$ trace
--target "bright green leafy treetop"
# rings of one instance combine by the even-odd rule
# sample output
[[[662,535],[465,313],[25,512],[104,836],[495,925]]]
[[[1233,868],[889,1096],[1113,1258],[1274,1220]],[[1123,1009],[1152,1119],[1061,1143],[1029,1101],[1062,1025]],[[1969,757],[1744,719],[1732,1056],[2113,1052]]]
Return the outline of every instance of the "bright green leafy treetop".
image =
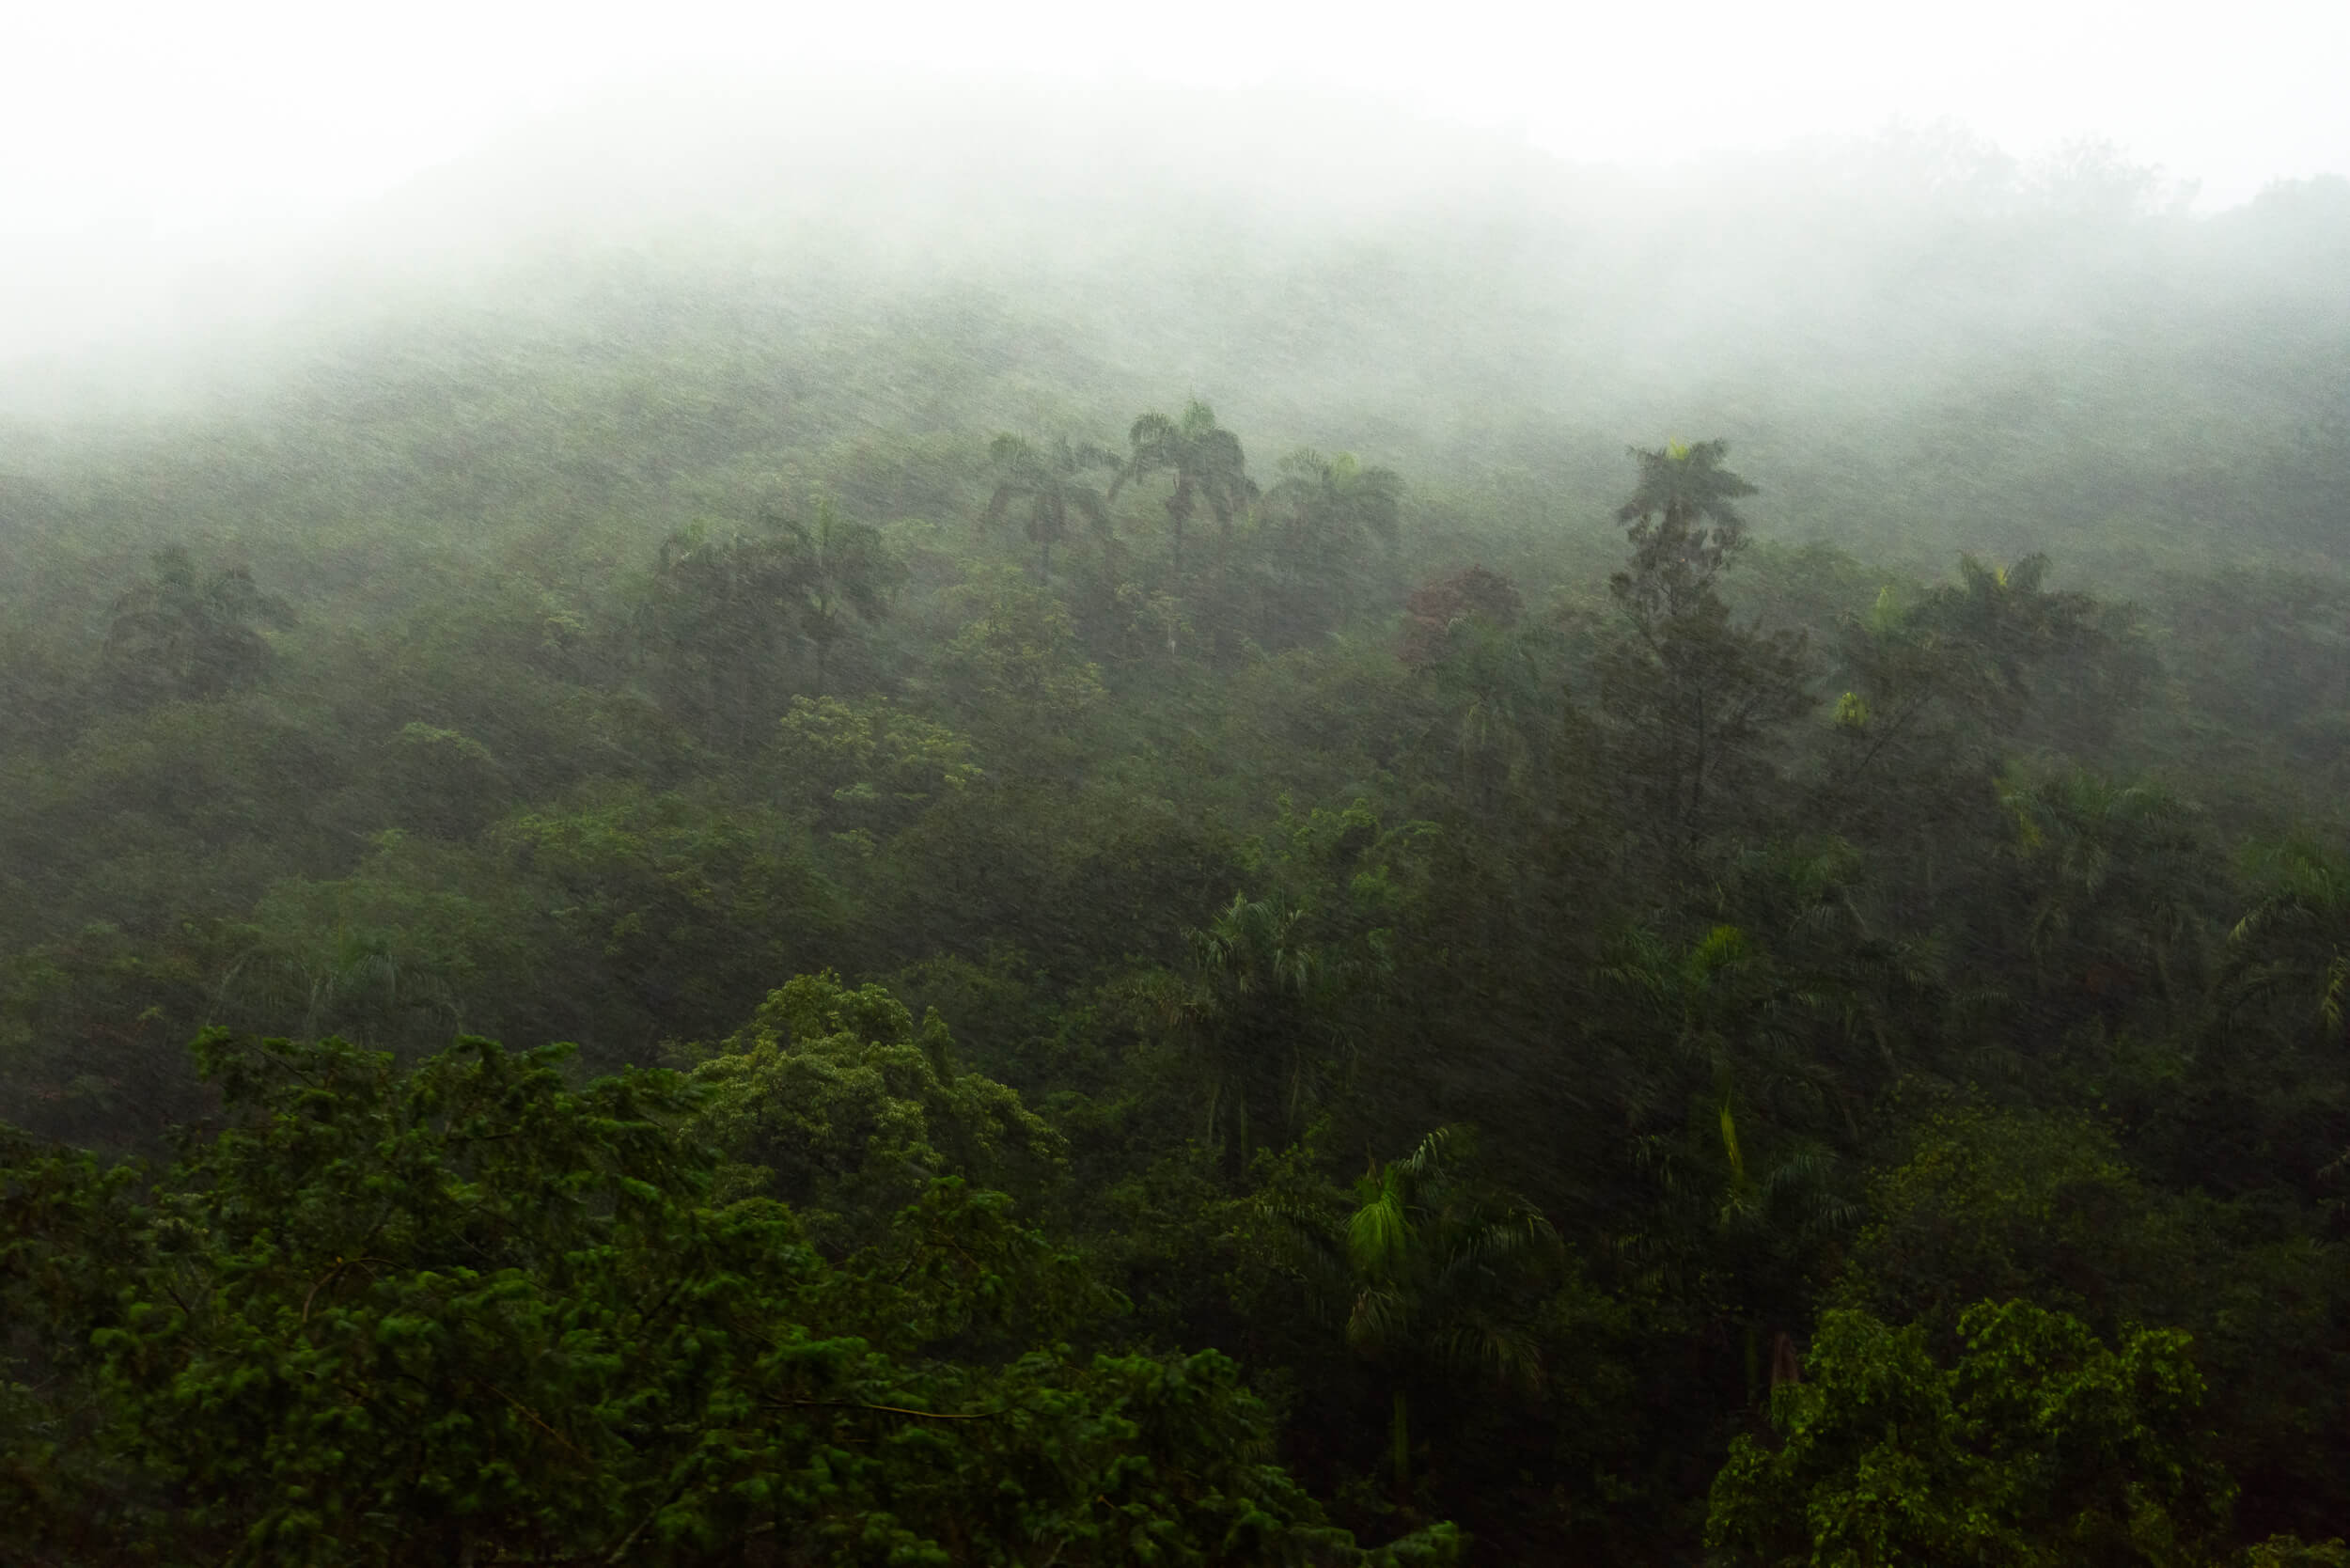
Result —
[[[762,1184],[772,1177],[776,1194],[793,1204],[809,1229],[823,1236],[858,1215],[876,1228],[944,1176],[963,1176],[996,1187],[1031,1185],[1061,1162],[1061,1139],[1008,1088],[979,1074],[956,1072],[948,1031],[933,1011],[917,1025],[905,1006],[880,985],[849,989],[829,973],[797,978],[770,995],[744,1027],[714,1048],[691,1073],[705,1095],[699,1124],[726,1153],[749,1164],[733,1168]]]
[[[1895,1563],[2044,1566],[2203,1563],[2233,1500],[2225,1472],[2210,1461],[2197,1418],[2205,1391],[2182,1332],[2131,1330],[2111,1349],[2075,1318],[2013,1301],[1974,1306],[1961,1319],[1962,1352],[1947,1369],[1930,1357],[1922,1329],[1891,1327],[1861,1311],[1825,1312],[1802,1378],[1774,1391],[1775,1446],[1740,1436],[1713,1487],[1707,1542],[1735,1561],[1823,1568],[1872,1568]]]
[[[15,1141],[0,1151],[0,1312],[11,1327],[0,1380],[0,1533],[25,1562],[100,1563],[1324,1563],[1447,1560],[1454,1544],[1443,1530],[1366,1555],[1268,1460],[1270,1419],[1220,1355],[1076,1357],[1062,1342],[1110,1298],[1010,1217],[1003,1197],[907,1172],[913,1202],[862,1251],[830,1262],[774,1199],[713,1203],[718,1162],[699,1133],[746,1122],[853,1164],[849,1105],[872,1112],[870,1166],[906,1162],[930,1133],[903,1119],[936,1097],[930,1050],[876,996],[809,980],[780,991],[745,1036],[747,1066],[709,1073],[707,1089],[673,1073],[634,1072],[572,1088],[561,1046],[519,1053],[470,1039],[410,1070],[333,1039],[311,1045],[209,1033],[196,1050],[225,1105],[224,1124],[154,1176]],[[749,1109],[763,1073],[819,1094],[805,1130]],[[1007,1097],[972,1124],[1035,1130]]]

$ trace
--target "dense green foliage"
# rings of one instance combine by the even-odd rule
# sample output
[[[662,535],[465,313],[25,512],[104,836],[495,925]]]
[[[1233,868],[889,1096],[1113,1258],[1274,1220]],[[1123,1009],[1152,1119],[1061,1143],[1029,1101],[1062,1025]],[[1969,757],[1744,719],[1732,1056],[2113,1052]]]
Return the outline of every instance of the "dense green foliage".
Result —
[[[714,1208],[705,1132],[742,1141],[741,1117],[797,1087],[726,1074],[706,1100],[670,1074],[636,1073],[566,1090],[557,1047],[517,1056],[471,1039],[402,1074],[383,1053],[210,1035],[196,1048],[228,1119],[215,1137],[158,1176],[35,1154],[8,1172],[10,1322],[36,1342],[42,1390],[13,1385],[5,1524],[18,1547],[68,1560],[352,1562],[735,1560],[747,1548],[780,1561],[1350,1562],[1364,1556],[1271,1464],[1265,1416],[1221,1355],[1074,1356],[1064,1341],[1115,1299],[1006,1215],[1002,1196],[935,1178],[866,1246],[828,1259],[780,1202],[749,1197]],[[802,980],[776,996],[778,1011],[868,1013],[895,1004]],[[907,1162],[908,1148],[879,1134],[844,1166]],[[1398,1547],[1407,1559],[1441,1560],[1450,1537],[1439,1529]]]
[[[2338,1563],[2350,1522],[2350,577],[2344,574],[2350,198],[2322,183],[2190,220],[2107,165],[2033,185],[1974,148],[1893,145],[1813,180],[1701,201],[1628,238],[1517,165],[1490,226],[1462,206],[1279,229],[1207,206],[1181,246],[1116,205],[1053,262],[905,265],[848,214],[825,243],[671,234],[544,259],[315,337],[223,407],[8,431],[0,472],[0,1539],[30,1562],[1153,1562]],[[1751,229],[1749,288],[1666,312],[1704,236]],[[1812,333],[1717,337],[1760,300]],[[1822,213],[1857,225],[1836,258],[1796,243]],[[1552,277],[1528,258],[1570,232],[1583,259]]]

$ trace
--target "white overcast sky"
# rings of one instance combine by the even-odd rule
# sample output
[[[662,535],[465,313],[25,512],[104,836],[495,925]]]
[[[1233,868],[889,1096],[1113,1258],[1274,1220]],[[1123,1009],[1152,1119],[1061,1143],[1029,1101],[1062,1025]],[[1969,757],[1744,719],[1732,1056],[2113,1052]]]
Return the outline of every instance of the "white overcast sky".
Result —
[[[2272,179],[2350,171],[2350,0],[1973,0],[1966,5],[1892,0],[1682,0],[1614,5],[1364,0],[1350,4],[988,0],[647,4],[311,0],[302,5],[106,0],[0,0],[0,234],[19,243],[118,242],[223,245],[314,223],[531,117],[608,90],[682,72],[1016,77],[1085,83],[1302,84],[1350,88],[1471,123],[1520,126],[1530,142],[1574,158],[1645,165],[1831,133],[1952,117],[2020,154],[2092,133],[2202,187],[2205,209],[2244,199]]]

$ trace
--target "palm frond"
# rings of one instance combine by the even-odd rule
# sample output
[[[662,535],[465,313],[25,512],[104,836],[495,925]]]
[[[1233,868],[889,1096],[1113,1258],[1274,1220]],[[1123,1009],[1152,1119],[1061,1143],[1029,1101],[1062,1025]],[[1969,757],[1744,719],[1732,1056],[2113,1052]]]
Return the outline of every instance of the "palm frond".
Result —
[[[1372,1196],[1356,1209],[1347,1224],[1347,1247],[1350,1261],[1359,1274],[1374,1278],[1389,1278],[1401,1271],[1418,1234],[1407,1212],[1400,1182],[1390,1167]]]
[[[1408,1340],[1412,1313],[1410,1300],[1401,1292],[1385,1284],[1367,1287],[1356,1294],[1345,1328],[1346,1343],[1359,1355],[1379,1358]]]

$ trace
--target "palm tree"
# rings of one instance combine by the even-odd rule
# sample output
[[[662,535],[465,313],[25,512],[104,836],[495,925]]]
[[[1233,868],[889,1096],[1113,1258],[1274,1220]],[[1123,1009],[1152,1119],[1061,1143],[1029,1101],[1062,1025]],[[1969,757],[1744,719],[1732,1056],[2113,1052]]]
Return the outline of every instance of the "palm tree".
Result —
[[[1959,558],[1960,584],[1938,590],[1927,604],[1932,626],[1958,662],[1968,706],[1977,713],[2013,729],[2031,704],[2032,691],[2029,677],[2031,666],[2054,654],[2085,647],[2093,635],[2089,620],[2093,605],[2085,594],[2048,591],[2044,586],[2051,563],[2045,555],[2033,554],[2004,567],[1965,554]]]
[[[1465,1129],[1446,1126],[1428,1135],[1406,1159],[1373,1164],[1355,1184],[1353,1207],[1338,1235],[1295,1212],[1271,1215],[1292,1233],[1297,1261],[1310,1281],[1336,1286],[1345,1298],[1344,1339],[1353,1353],[1385,1372],[1390,1403],[1389,1460],[1399,1507],[1409,1504],[1412,1394],[1415,1384],[1476,1378],[1521,1393],[1540,1391],[1545,1369],[1532,1311],[1561,1251],[1557,1231],[1530,1203],[1469,1179],[1470,1138]]]
[[[1204,1085],[1207,1137],[1213,1141],[1229,1123],[1241,1162],[1248,1157],[1257,1111],[1269,1112],[1293,1131],[1300,1129],[1347,1043],[1332,1013],[1348,975],[1345,965],[1334,964],[1308,937],[1308,912],[1277,893],[1259,902],[1239,895],[1203,929],[1192,932],[1192,976],[1169,991],[1164,1008],[1173,1034],[1192,1054]]]
[[[1338,588],[1340,620],[1350,615],[1354,563],[1372,541],[1391,551],[1398,541],[1402,484],[1395,471],[1382,466],[1364,467],[1351,452],[1329,458],[1305,447],[1282,461],[1284,478],[1264,496],[1268,506],[1284,515],[1287,550],[1309,582]]]
[[[105,662],[119,686],[152,698],[200,699],[218,696],[258,680],[269,666],[273,650],[255,624],[291,625],[292,616],[283,601],[260,592],[247,570],[231,567],[200,575],[187,549],[174,544],[152,556],[153,575],[115,600],[104,650]]]
[[[1245,454],[1236,434],[1218,426],[1209,405],[1194,398],[1179,421],[1154,412],[1140,415],[1130,429],[1131,456],[1113,481],[1109,494],[1112,501],[1124,485],[1163,470],[1174,475],[1174,487],[1166,503],[1170,523],[1173,563],[1177,578],[1182,577],[1185,528],[1203,500],[1220,526],[1222,548],[1229,553],[1232,520],[1257,497],[1257,488],[1246,474]]]
[[[458,999],[444,977],[400,954],[384,933],[354,930],[338,921],[331,932],[309,930],[296,942],[261,947],[238,957],[216,983],[212,1002],[216,1013],[263,1034],[294,1031],[297,1038],[309,1042],[333,1032],[364,1045],[455,1033],[461,1022]]]
[[[695,714],[707,742],[745,746],[770,680],[798,576],[784,558],[788,547],[776,538],[743,529],[718,530],[698,522],[670,534],[661,546],[655,570],[634,616],[638,647],[652,660],[654,683],[665,704]]]
[[[1644,626],[1677,620],[1692,611],[1710,590],[1712,580],[1745,543],[1746,524],[1732,503],[1758,491],[1751,483],[1720,465],[1729,443],[1715,440],[1694,443],[1670,442],[1662,449],[1627,448],[1641,469],[1635,492],[1617,511],[1635,548],[1632,568],[1611,578],[1612,592]]]
[[[2014,825],[2017,852],[2034,882],[2026,930],[2032,957],[2098,996],[2151,975],[2167,1003],[2201,990],[2176,972],[2181,960],[2200,960],[2202,927],[2192,899],[2198,870],[2194,808],[2154,783],[2117,784],[2077,768],[2044,776],[2014,767],[1998,780],[1998,800]]]
[[[1745,525],[1732,503],[1754,488],[1719,464],[1728,444],[1713,441],[1632,453],[1640,464],[1640,481],[1619,511],[1633,548],[1628,567],[1610,578],[1610,591],[1623,613],[1625,628],[1604,646],[1599,663],[1602,708],[1616,721],[1622,747],[1620,776],[1641,795],[1658,840],[1685,847],[1774,772],[1773,732],[1810,707],[1803,634],[1738,624],[1714,581],[1744,544]]]
[[[1820,1032],[1846,1020],[1849,995],[1824,977],[1786,976],[1740,927],[1720,924],[1683,950],[1639,929],[1621,933],[1598,977],[1634,1005],[1622,1029],[1636,1053],[1618,1075],[1628,1119],[1636,1129],[1634,1153],[1654,1189],[1656,1206],[1628,1247],[1672,1290],[1684,1291],[1707,1275],[1738,1279],[1743,1302],[1727,1309],[1744,1339],[1750,1390],[1760,1375],[1766,1328],[1799,1314],[1804,1269],[1851,1227],[1856,1213],[1840,1195],[1838,1157],[1817,1133],[1841,1121],[1847,1136],[1856,1134],[1834,1054],[1821,1049]]]
[[[1119,459],[1105,449],[1090,445],[1073,447],[1064,436],[1043,452],[1017,435],[1003,433],[991,444],[991,456],[1001,477],[981,521],[986,527],[1000,523],[1013,502],[1025,499],[1029,503],[1025,531],[1028,541],[1041,546],[1041,576],[1049,584],[1052,547],[1067,537],[1069,513],[1073,510],[1085,516],[1099,536],[1107,539],[1111,527],[1106,501],[1101,492],[1079,481],[1078,476],[1089,470],[1119,467]]]
[[[2278,853],[2270,892],[2234,926],[2229,937],[2231,982],[2240,994],[2259,994],[2290,990],[2311,999],[2312,1020],[2329,1039],[2350,1045],[2350,866],[2302,844]]]
[[[1820,1097],[1819,1066],[1807,1058],[1802,1001],[1783,986],[1766,956],[1742,928],[1723,923],[1680,951],[1651,931],[1636,928],[1619,933],[1598,973],[1604,986],[1631,1000],[1644,1026],[1635,1031],[1666,1049],[1641,1051],[1628,1091],[1636,1120],[1676,1115],[1685,1100],[1703,1100],[1718,1126],[1724,1168],[1733,1195],[1747,1176],[1737,1122],[1743,1108],[1760,1095],[1778,1102],[1793,1095],[1812,1110]]]
[[[772,509],[762,512],[758,528],[695,524],[667,537],[634,618],[639,647],[654,660],[655,679],[667,703],[698,714],[707,740],[747,747],[758,723],[779,708],[780,655],[792,631],[807,640],[814,652],[816,695],[822,696],[832,648],[849,635],[849,617],[877,620],[906,572],[874,527],[840,519],[829,498],[819,501],[813,523],[784,519]]]
[[[788,523],[781,557],[801,631],[814,649],[817,698],[823,697],[830,648],[848,635],[847,615],[853,612],[869,624],[885,614],[888,596],[905,578],[905,569],[871,525],[840,520],[829,496],[819,500],[814,524]]]

